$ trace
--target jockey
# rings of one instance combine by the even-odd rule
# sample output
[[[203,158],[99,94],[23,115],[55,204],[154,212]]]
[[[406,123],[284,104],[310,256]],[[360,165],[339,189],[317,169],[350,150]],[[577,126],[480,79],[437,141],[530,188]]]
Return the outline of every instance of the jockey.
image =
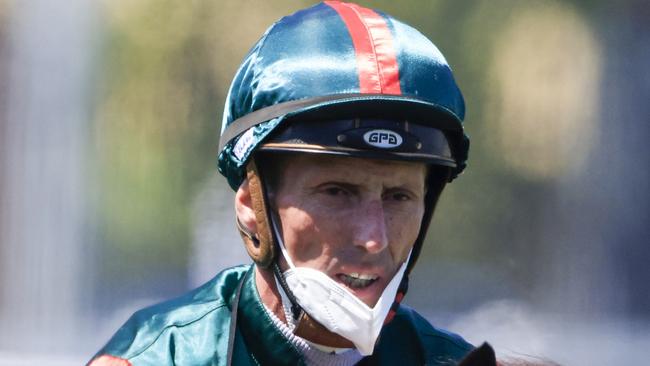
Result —
[[[236,224],[253,264],[224,270],[208,283],[178,299],[138,311],[94,358],[90,365],[230,365],[253,365],[454,364],[474,348],[459,336],[437,328],[401,302],[407,290],[409,275],[416,263],[438,199],[446,183],[455,179],[465,168],[469,144],[462,125],[465,111],[464,101],[446,59],[422,33],[386,14],[351,3],[327,1],[283,18],[271,26],[245,57],[230,87],[224,111],[217,166],[235,192]]]

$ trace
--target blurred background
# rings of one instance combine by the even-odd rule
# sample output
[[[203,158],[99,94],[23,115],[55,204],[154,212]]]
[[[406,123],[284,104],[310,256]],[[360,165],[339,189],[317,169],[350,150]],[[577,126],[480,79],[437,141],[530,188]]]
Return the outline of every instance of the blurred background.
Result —
[[[85,363],[136,309],[175,296],[206,281],[227,266],[249,262],[234,228],[233,194],[215,168],[223,102],[232,76],[248,49],[274,20],[314,3],[305,1],[39,0],[0,0],[0,365],[64,365]],[[547,358],[566,365],[645,364],[650,337],[650,189],[650,153],[650,7],[647,1],[572,0],[398,1],[358,1],[384,11],[418,28],[440,48],[453,68],[469,109],[465,127],[472,140],[468,170],[444,192],[406,300],[436,325],[458,332],[474,343],[490,340],[501,356],[529,356]]]

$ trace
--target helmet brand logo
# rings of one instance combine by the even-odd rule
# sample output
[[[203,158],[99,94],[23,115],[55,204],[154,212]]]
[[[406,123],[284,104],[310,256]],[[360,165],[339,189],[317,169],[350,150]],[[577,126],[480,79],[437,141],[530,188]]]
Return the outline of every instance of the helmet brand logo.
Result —
[[[399,146],[402,144],[403,140],[402,136],[395,132],[390,130],[380,129],[367,131],[363,136],[366,143],[372,146],[380,148],[394,148]]]
[[[252,145],[256,142],[254,138],[254,128],[249,128],[246,132],[242,134],[235,145],[233,149],[234,154],[237,159],[242,160],[248,152]]]

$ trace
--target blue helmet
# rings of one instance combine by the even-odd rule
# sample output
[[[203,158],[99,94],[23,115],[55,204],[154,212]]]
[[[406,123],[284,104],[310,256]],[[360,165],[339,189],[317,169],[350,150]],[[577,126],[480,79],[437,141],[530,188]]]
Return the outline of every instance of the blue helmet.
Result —
[[[229,89],[224,112],[219,150],[218,167],[233,189],[237,189],[246,176],[246,167],[256,151],[267,150],[334,154],[386,159],[423,161],[449,167],[451,180],[463,170],[466,164],[469,142],[463,131],[464,101],[447,62],[436,46],[417,30],[386,14],[354,4],[335,1],[326,1],[281,19],[271,26],[249,52],[239,68]]]

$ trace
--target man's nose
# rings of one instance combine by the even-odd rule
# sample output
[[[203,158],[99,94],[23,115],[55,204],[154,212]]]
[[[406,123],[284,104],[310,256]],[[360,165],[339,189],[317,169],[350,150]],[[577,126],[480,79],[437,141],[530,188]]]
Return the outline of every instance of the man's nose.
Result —
[[[371,253],[378,253],[385,249],[388,245],[388,233],[386,220],[382,200],[367,202],[359,212],[359,217],[357,218],[358,224],[355,237],[355,246],[360,247]]]

